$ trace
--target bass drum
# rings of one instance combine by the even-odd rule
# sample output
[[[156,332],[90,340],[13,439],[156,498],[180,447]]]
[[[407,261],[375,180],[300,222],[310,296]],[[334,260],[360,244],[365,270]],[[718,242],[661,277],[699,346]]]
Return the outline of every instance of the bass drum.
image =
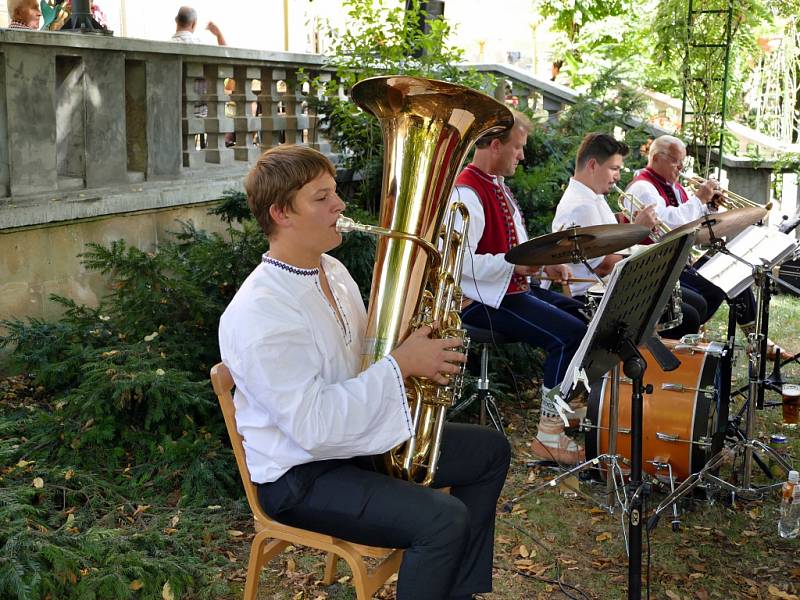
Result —
[[[720,357],[724,346],[718,343],[689,345],[670,340],[661,340],[682,363],[675,371],[663,372],[647,348],[639,348],[648,365],[644,383],[653,385],[653,393],[643,395],[643,471],[659,479],[668,480],[670,467],[675,480],[683,480],[703,467],[710,456],[712,437],[717,431],[717,417]],[[603,378],[603,384],[593,386],[586,417],[591,421],[585,443],[587,460],[608,452],[611,373]],[[629,460],[631,456],[631,382],[625,378],[620,364],[619,416],[618,420],[617,453]]]

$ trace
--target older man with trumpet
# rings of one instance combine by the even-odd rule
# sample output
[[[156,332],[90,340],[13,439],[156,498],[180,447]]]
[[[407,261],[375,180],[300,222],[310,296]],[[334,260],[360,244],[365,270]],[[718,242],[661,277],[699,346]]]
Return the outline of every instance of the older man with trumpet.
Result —
[[[670,230],[699,218],[716,209],[715,205],[723,196],[718,182],[712,179],[694,181],[692,194],[679,183],[686,158],[686,147],[681,139],[668,135],[664,135],[655,139],[650,145],[647,166],[636,174],[627,192],[645,205],[654,205],[659,221]],[[698,293],[706,300],[708,311],[702,322],[711,318],[725,298],[725,293],[717,286],[703,278],[694,268],[688,267],[682,273],[680,279],[681,285]],[[746,335],[754,331],[755,312],[756,306],[752,291],[748,289],[729,301],[735,313],[736,321]],[[773,357],[777,347],[770,341],[769,353]]]

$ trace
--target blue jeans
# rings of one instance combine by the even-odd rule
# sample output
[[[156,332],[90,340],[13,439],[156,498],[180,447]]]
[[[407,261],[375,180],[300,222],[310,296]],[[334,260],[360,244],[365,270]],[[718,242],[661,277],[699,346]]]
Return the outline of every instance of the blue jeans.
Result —
[[[462,311],[462,321],[475,327],[494,330],[511,341],[527,343],[545,350],[546,358],[544,365],[544,387],[553,388],[562,380],[569,364],[587,330],[585,319],[579,310],[584,306],[579,302],[558,293],[533,286],[529,292],[506,295],[497,309],[475,302]]]

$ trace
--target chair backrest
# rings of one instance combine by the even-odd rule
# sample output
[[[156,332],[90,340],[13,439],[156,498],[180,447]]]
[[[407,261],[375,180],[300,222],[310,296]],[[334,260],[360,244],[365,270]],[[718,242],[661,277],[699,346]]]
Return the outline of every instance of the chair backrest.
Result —
[[[251,480],[249,470],[246,463],[243,445],[243,439],[237,430],[235,416],[235,407],[233,402],[232,391],[234,387],[234,382],[229,370],[221,361],[211,369],[210,377],[222,411],[236,460],[238,468],[250,507],[257,521],[267,522],[271,520],[262,509],[258,496],[256,485]]]

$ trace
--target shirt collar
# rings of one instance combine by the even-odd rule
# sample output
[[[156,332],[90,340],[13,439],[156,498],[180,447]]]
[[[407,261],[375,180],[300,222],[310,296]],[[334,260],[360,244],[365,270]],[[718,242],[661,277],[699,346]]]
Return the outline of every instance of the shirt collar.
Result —
[[[305,277],[311,277],[319,275],[319,268],[308,269],[297,267],[271,257],[267,252],[262,257],[262,263],[271,267],[274,267],[295,275]]]
[[[573,177],[574,178],[570,178],[569,186],[574,186],[579,193],[583,196],[591,197],[599,201],[605,201],[605,197],[603,195],[597,194],[590,188],[581,182],[577,180]]]

